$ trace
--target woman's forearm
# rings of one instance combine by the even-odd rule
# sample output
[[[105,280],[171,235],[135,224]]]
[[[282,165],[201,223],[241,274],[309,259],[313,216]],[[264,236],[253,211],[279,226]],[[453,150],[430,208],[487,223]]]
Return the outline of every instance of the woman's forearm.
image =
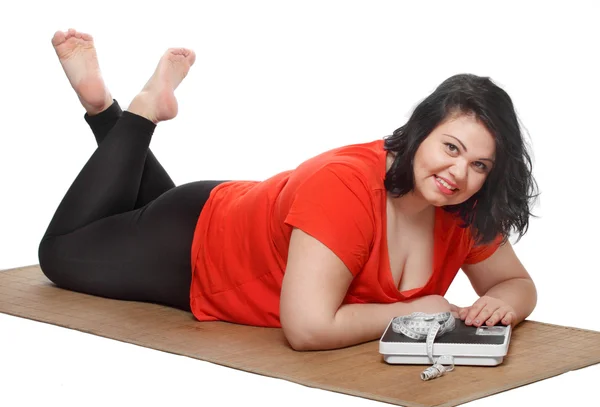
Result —
[[[294,341],[294,348],[298,350],[319,350],[332,349],[350,346],[377,339],[381,336],[392,319],[397,316],[408,315],[414,312],[436,313],[450,310],[450,305],[446,299],[437,295],[429,295],[409,301],[386,304],[348,304],[342,305],[331,319],[317,322],[298,340]]]
[[[491,288],[485,295],[501,300],[513,308],[516,314],[516,321],[512,321],[514,326],[521,322],[529,316],[535,308],[537,301],[537,291],[532,279],[527,279],[515,278],[500,283]]]
[[[333,320],[322,323],[312,329],[301,342],[294,347],[298,350],[322,350],[346,347],[377,339],[381,336],[392,318],[401,315],[405,315],[411,312],[410,304],[398,302],[390,304],[346,304],[341,306],[336,313]]]

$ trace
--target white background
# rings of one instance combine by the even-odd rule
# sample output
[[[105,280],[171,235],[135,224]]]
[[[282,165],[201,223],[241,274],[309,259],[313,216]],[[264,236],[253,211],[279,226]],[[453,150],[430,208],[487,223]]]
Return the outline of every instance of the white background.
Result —
[[[150,76],[165,48],[183,46],[196,50],[197,63],[176,93],[180,106],[179,117],[158,127],[150,147],[178,185],[199,179],[264,179],[331,147],[381,138],[403,124],[414,106],[448,76],[462,72],[491,76],[513,99],[533,149],[536,176],[542,193],[529,232],[514,248],[538,285],[539,303],[530,319],[600,331],[597,309],[599,221],[596,206],[600,141],[597,122],[599,105],[598,6],[593,2],[540,3],[507,1],[491,5],[469,2],[327,1],[128,2],[71,0],[59,2],[7,2],[0,15],[1,68],[0,198],[0,270],[37,263],[37,244],[63,195],[96,146],[93,136],[83,119],[84,112],[61,69],[50,42],[53,32],[73,27],[94,36],[105,81],[124,109]],[[384,405],[372,401],[309,388],[64,329],[0,314],[0,405],[210,405],[238,403],[264,406],[326,404],[357,406]],[[550,405],[572,404],[573,391],[580,400],[595,397],[600,366],[594,366],[467,404],[471,406],[501,406],[536,401]],[[461,273],[447,295],[451,302],[466,306],[477,298]]]

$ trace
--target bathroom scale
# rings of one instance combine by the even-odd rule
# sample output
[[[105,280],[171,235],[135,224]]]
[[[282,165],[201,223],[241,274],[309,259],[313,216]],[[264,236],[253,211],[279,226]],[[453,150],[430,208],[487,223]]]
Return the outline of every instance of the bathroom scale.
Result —
[[[493,366],[501,364],[508,351],[511,334],[511,327],[502,325],[475,327],[465,325],[464,321],[456,318],[454,329],[443,334],[434,339],[432,352],[434,359],[444,356],[452,356],[456,365],[468,365]],[[432,365],[427,350],[426,339],[413,339],[393,330],[391,320],[379,341],[379,353],[383,355],[384,361],[390,364],[417,364]]]

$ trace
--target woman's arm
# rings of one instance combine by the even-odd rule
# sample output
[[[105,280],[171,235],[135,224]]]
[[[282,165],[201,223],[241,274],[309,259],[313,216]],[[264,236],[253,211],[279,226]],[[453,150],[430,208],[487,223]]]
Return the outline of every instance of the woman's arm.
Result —
[[[341,304],[353,278],[345,264],[327,247],[311,236],[298,229],[294,229],[291,236],[287,265],[281,292],[280,317],[283,330],[290,345],[297,350],[319,350],[339,348],[353,345],[379,338],[393,317],[409,314],[414,311],[433,312],[449,311],[450,305],[442,296],[428,296],[410,302],[387,304]]]
[[[510,323],[514,326],[526,319],[533,311],[537,302],[537,293],[535,285],[530,276],[516,255],[510,243],[506,242],[496,250],[494,254],[484,261],[470,265],[463,265],[463,270],[477,293],[483,300],[471,306],[465,319],[473,320],[478,319],[481,326],[496,310],[491,310],[493,301],[490,302],[490,306],[486,306],[485,297],[490,297],[501,301],[512,309],[516,315]]]

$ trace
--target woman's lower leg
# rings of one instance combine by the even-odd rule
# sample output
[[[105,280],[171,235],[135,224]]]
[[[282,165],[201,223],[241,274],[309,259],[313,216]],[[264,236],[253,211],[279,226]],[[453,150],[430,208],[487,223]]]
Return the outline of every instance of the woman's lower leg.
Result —
[[[136,209],[144,206],[175,186],[174,182],[149,148],[148,150],[140,183],[137,199],[133,208]],[[85,114],[84,118],[90,127],[99,146],[117,122],[123,113],[117,101],[113,99],[113,103],[105,110],[97,114],[93,115]]]
[[[169,49],[162,57],[153,75],[108,133],[106,137],[81,171],[64,197],[51,222],[46,234],[52,236],[68,233],[89,223],[102,218],[134,209],[137,201],[151,137],[158,122],[174,118],[177,113],[177,102],[174,95],[174,91],[185,77],[195,59],[194,52],[186,49]],[[70,30],[68,33],[56,33],[52,41],[67,76],[89,115],[105,111],[112,103],[107,108],[109,93],[95,99],[88,96],[102,92],[85,90],[106,88],[103,82],[88,72],[99,72],[96,54],[91,36]]]

